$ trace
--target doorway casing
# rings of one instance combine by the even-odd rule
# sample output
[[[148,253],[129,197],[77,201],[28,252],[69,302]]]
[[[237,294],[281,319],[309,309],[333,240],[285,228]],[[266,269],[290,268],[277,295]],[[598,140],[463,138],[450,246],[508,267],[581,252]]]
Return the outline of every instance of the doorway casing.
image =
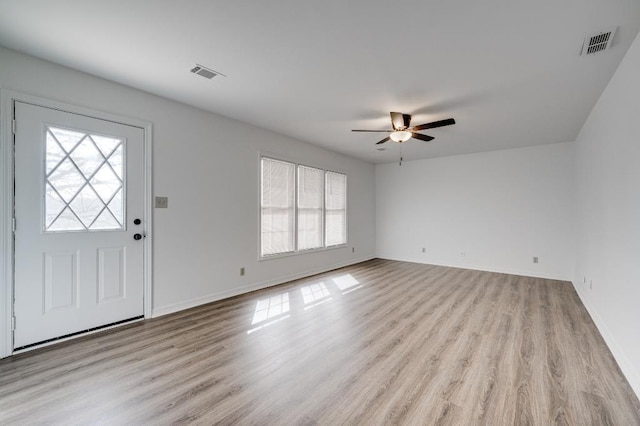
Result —
[[[144,251],[143,279],[144,283],[144,318],[150,318],[152,310],[153,220],[152,197],[152,123],[55,101],[5,89],[0,89],[0,254],[0,331],[0,358],[7,357],[13,353],[12,325],[13,321],[14,248],[13,243],[14,201],[14,146],[13,121],[14,103],[18,101],[44,107],[141,128],[144,133],[144,218],[146,237],[143,241]]]

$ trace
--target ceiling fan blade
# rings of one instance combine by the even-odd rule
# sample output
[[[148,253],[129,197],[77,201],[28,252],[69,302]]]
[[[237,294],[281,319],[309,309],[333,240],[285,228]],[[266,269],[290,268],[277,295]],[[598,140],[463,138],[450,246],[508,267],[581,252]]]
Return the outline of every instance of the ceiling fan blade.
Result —
[[[412,139],[413,138],[421,140],[428,142],[436,138],[434,138],[434,137],[417,133],[413,133],[412,135]]]
[[[390,112],[389,115],[391,115],[391,127],[393,127],[393,130],[400,130],[404,128],[404,118],[402,113],[400,112]],[[411,117],[408,118],[411,119]]]
[[[354,129],[356,130],[352,130],[352,132],[383,132],[390,133],[394,131],[395,130],[368,130]]]
[[[390,140],[390,137],[387,137],[382,140],[376,143],[376,145],[379,145],[384,143]]]
[[[410,125],[411,120],[412,116],[408,114],[402,114],[403,121],[404,127],[405,129],[409,127]]]
[[[456,123],[454,119],[452,118],[448,118],[450,119],[446,119],[427,123],[413,127],[412,130],[415,131],[421,130],[441,127],[455,124]]]

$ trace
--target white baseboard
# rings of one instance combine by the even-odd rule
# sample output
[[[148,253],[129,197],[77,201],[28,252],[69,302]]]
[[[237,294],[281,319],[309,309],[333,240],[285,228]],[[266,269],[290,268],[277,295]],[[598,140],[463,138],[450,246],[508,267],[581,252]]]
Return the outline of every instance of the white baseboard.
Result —
[[[561,274],[557,274],[528,270],[519,270],[515,269],[467,264],[458,264],[454,263],[427,261],[422,258],[398,258],[381,255],[376,256],[382,259],[417,263],[466,269],[507,274],[548,279],[564,281],[571,281],[572,278]]]
[[[584,291],[579,284],[572,283],[577,293],[592,319],[624,375],[638,398],[640,399],[640,375],[633,364],[625,354],[623,350],[616,340],[603,319],[593,305]]]
[[[318,268],[265,281],[263,281],[232,289],[223,291],[177,303],[160,307],[153,307],[152,314],[153,318],[169,314],[191,308],[216,301],[243,294],[281,284],[298,279],[325,272],[370,260],[376,257],[372,255]]]
[[[377,257],[390,260],[404,261],[442,266],[509,274],[536,277],[557,280],[567,281],[571,282],[595,324],[613,355],[619,366],[636,395],[640,400],[640,375],[615,339],[602,318],[598,313],[582,288],[574,283],[572,278],[559,275],[527,271],[520,271],[506,268],[479,267],[472,265],[454,264],[450,264],[427,262],[423,259],[401,259],[385,256],[377,256]]]
[[[636,395],[640,398],[640,376],[611,333],[603,320],[593,306],[580,286],[573,283],[571,278],[564,276],[535,272],[514,270],[506,268],[476,267],[468,265],[436,263],[428,263],[442,266],[460,268],[543,278],[566,281],[571,281],[581,300],[590,315]],[[158,317],[219,300],[266,288],[294,280],[340,268],[376,258],[427,264],[423,259],[399,259],[383,256],[369,256],[361,258],[310,270],[303,272],[256,283],[241,287],[166,306],[153,309],[152,317]]]

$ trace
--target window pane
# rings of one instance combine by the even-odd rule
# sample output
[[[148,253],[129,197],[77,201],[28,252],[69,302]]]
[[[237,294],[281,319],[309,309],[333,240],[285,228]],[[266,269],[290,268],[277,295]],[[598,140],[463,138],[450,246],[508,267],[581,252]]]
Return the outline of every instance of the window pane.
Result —
[[[45,206],[44,229],[48,231],[107,230],[123,229],[124,219],[124,201],[122,196],[124,168],[122,157],[125,142],[121,139],[53,127],[48,127],[46,133],[45,178]]]
[[[295,250],[294,216],[295,210],[295,164],[264,158],[262,162],[261,215],[261,255],[267,255],[290,252]]]
[[[340,245],[346,243],[346,175],[332,172],[326,172],[325,207],[325,228],[326,226],[325,236],[326,246]]]
[[[303,250],[323,247],[322,232],[323,177],[325,175],[323,170],[302,166],[298,166],[298,249]]]

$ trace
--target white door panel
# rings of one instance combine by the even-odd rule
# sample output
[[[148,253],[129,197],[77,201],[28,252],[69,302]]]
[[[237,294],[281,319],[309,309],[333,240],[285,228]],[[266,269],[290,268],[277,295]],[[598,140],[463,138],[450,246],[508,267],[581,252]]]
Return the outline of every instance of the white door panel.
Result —
[[[14,333],[14,349],[143,315],[143,242],[133,238],[134,234],[144,235],[144,224],[134,225],[134,219],[143,217],[144,199],[144,134],[140,128],[18,102],[16,106],[15,185],[15,281],[14,285],[16,326]]]

